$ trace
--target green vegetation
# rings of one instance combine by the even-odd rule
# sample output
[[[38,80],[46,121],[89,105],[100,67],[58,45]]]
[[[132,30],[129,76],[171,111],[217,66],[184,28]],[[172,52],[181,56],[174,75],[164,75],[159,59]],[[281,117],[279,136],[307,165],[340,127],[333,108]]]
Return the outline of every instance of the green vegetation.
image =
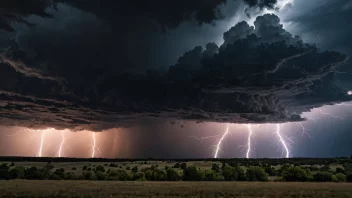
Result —
[[[47,162],[32,162],[0,163],[0,180],[22,179],[31,180],[95,180],[118,181],[237,181],[266,182],[266,181],[289,182],[352,182],[352,160],[347,158],[337,158],[322,161],[318,159],[314,165],[310,159],[300,160],[289,159],[294,163],[284,163],[280,164],[278,160],[265,159],[249,160],[238,159],[217,161],[188,161],[184,162],[162,161],[128,161],[112,163],[87,162]],[[281,159],[285,162],[286,159]]]

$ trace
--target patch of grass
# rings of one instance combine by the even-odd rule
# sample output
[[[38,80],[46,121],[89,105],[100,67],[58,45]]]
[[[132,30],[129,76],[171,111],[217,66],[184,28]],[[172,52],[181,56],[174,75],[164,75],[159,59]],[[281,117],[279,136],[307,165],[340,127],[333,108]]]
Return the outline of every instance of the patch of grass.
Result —
[[[352,198],[352,184],[342,183],[290,183],[270,182],[266,183],[252,182],[118,182],[96,181],[39,181],[17,180],[0,181],[0,198],[94,198],[112,198],[123,197],[130,198],[135,197],[166,198],[177,198],[181,197],[204,198],[217,197],[228,198],[232,197],[241,198],[306,198],[314,197],[321,198]]]

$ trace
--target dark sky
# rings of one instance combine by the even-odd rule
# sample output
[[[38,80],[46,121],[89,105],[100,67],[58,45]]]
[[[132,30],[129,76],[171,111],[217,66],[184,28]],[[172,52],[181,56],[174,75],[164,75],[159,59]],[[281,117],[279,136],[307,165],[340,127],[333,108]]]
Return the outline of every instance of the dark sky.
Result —
[[[178,0],[149,2],[138,0],[122,2],[90,0],[86,1],[74,0],[31,0],[27,6],[18,0],[5,0],[0,3],[0,126],[2,146],[0,155],[37,155],[41,144],[43,149],[40,156],[58,156],[59,143],[63,146],[62,156],[90,157],[94,151],[94,157],[214,157],[218,144],[221,140],[217,157],[245,157],[248,149],[248,124],[252,129],[250,157],[283,157],[288,156],[320,157],[349,156],[352,152],[352,128],[350,121],[352,115],[351,96],[348,91],[352,90],[351,39],[352,2],[348,0],[264,0],[260,1],[244,0]],[[96,138],[95,151],[92,145],[94,130]],[[229,133],[221,139],[228,125]],[[302,127],[307,127],[307,134],[302,134]],[[281,133],[274,133],[279,125]]]

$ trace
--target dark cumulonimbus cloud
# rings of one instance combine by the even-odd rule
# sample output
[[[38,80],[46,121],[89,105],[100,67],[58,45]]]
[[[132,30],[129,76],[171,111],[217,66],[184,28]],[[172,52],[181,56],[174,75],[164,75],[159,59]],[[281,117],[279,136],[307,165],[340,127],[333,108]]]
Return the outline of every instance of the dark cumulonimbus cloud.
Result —
[[[157,0],[151,1],[139,0],[123,1],[107,0],[103,1],[97,0],[88,0],[84,1],[80,0],[30,0],[26,1],[18,0],[2,0],[0,3],[0,29],[8,31],[15,31],[11,24],[13,22],[24,23],[28,25],[35,25],[24,19],[31,15],[35,15],[43,17],[54,17],[46,10],[49,8],[57,9],[58,3],[63,3],[94,14],[100,18],[114,25],[129,24],[135,25],[142,22],[139,18],[148,18],[156,20],[165,29],[178,27],[183,21],[195,20],[200,24],[206,23],[213,24],[223,16],[220,10],[219,6],[224,4],[228,1],[237,1],[235,0],[171,0],[167,1],[163,0]],[[273,9],[277,0],[242,0],[251,7],[268,8]]]
[[[53,49],[53,54],[41,52],[35,54],[22,50],[14,41],[1,56],[0,71],[0,124],[35,128],[50,127],[61,128],[99,130],[115,127],[131,126],[143,120],[154,119],[182,119],[186,120],[241,123],[259,123],[301,121],[300,114],[315,107],[352,100],[345,90],[334,84],[334,71],[349,59],[346,55],[331,51],[322,52],[314,45],[305,43],[297,36],[292,35],[284,29],[276,15],[268,14],[256,18],[253,28],[245,22],[240,22],[224,34],[224,43],[221,47],[213,43],[206,44],[205,48],[198,46],[186,53],[165,73],[154,70],[149,70],[143,74],[124,72],[119,67],[125,63],[114,57],[114,53],[102,53],[109,42],[95,42],[92,36],[83,35],[92,40],[88,44],[76,41],[72,55],[60,50],[60,46],[50,46],[33,48],[33,50],[49,51]],[[113,60],[106,65],[105,59]]]

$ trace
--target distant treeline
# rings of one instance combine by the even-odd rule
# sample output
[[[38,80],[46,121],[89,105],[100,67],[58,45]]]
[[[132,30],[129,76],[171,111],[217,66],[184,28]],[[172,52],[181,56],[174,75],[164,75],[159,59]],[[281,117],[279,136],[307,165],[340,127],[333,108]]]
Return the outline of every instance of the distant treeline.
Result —
[[[184,162],[180,163],[178,162],[170,166],[160,167],[157,165],[150,165],[146,162],[133,163],[132,168],[126,164],[116,164],[112,163],[108,164],[100,165],[89,164],[80,168],[72,167],[69,169],[57,168],[50,162],[41,167],[31,166],[33,167],[16,166],[14,162],[10,164],[6,163],[0,164],[0,180],[20,179],[37,180],[97,180],[120,181],[264,181],[292,182],[296,181],[303,182],[352,182],[352,164],[346,162],[333,169],[329,165],[319,166],[314,165],[310,166],[303,166],[288,164],[283,164],[277,167],[267,164],[261,164],[261,166],[256,166],[248,165],[244,166],[236,163],[213,162],[211,168],[206,169],[198,167],[194,165],[188,165]]]
[[[217,158],[204,158],[174,159],[140,158],[71,158],[39,157],[20,157],[4,156],[0,157],[0,161],[5,162],[124,162],[147,161],[151,161],[174,162],[181,162],[204,161],[215,162],[236,163],[244,165],[259,165],[263,163],[274,165],[286,164],[301,165],[325,165],[329,164],[338,163],[351,162],[352,158],[345,157],[331,158],[257,158],[253,159],[239,158],[223,158],[225,159]]]

